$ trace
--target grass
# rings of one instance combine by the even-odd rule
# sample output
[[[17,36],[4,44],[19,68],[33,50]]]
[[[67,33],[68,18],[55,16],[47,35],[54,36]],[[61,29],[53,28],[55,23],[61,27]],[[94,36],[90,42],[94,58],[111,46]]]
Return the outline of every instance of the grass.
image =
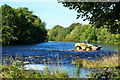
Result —
[[[49,68],[47,67],[45,68],[43,72],[42,72],[35,70],[28,70],[26,71],[24,66],[23,68],[24,64],[23,66],[23,60],[22,62],[20,57],[16,57],[15,60],[10,61],[13,63],[11,64],[6,64],[6,61],[4,65],[0,65],[0,79],[3,78],[14,78],[12,79],[21,78],[68,78],[69,77],[67,72],[61,70],[60,72],[57,68],[53,70],[49,70]]]
[[[72,62],[72,64],[76,64],[81,63],[83,67],[92,68],[98,68],[98,69],[87,75],[89,76],[89,77],[97,79],[103,79],[104,78],[109,80],[111,78],[120,79],[120,72],[119,57],[120,57],[119,54],[113,54],[115,55],[103,57],[101,60],[97,61],[98,60],[93,61],[89,61],[85,59],[79,59],[75,61]]]
[[[17,65],[5,66],[1,65],[0,76],[0,78],[14,78],[12,79],[19,78],[68,78],[68,73],[63,71],[59,72],[58,70],[51,71],[46,67],[44,71],[44,73],[40,73],[39,71],[33,70],[26,71],[18,66]]]
[[[119,56],[118,54],[114,54],[114,55],[107,57],[103,57],[101,60],[97,61],[98,60],[91,61],[84,59],[79,59],[75,61],[72,62],[72,64],[81,63],[83,64],[83,67],[92,68],[97,68],[110,67],[114,67],[118,66],[118,62]]]
[[[0,65],[0,78],[53,78],[51,79],[56,78],[62,78],[66,79],[71,78],[73,77],[68,76],[68,73],[64,71],[61,70],[60,72],[57,68],[53,70],[49,70],[48,67],[45,68],[42,74],[41,72],[34,70],[30,70],[26,71],[25,72],[24,67],[21,66],[21,61],[17,60],[15,60],[12,64],[8,66],[2,65]],[[111,56],[103,57],[101,60],[97,61],[91,61],[84,59],[79,59],[75,61],[72,62],[72,64],[76,64],[76,69],[75,78],[78,78],[78,74],[80,73],[79,70],[81,66],[88,68],[101,68],[108,67],[100,72],[98,71],[91,73],[90,77],[95,78],[103,78],[101,77],[110,78],[120,78],[120,76],[117,71],[119,70],[120,73],[120,67],[118,63],[118,61],[119,55],[117,54],[115,54]],[[113,68],[114,69],[109,69],[109,68]]]
[[[26,71],[24,66],[23,68],[23,62],[19,60],[21,59],[17,58],[11,62],[13,63],[11,64],[7,65],[9,64],[0,65],[0,78],[14,78],[12,79],[21,78],[63,78],[65,79],[70,78],[74,78],[70,76],[68,76],[68,72],[67,72],[63,70],[58,70],[58,69],[56,66],[55,68],[50,70],[49,67],[47,67],[42,71],[44,72],[42,72],[35,70],[28,70]],[[80,68],[82,65],[78,63],[76,66],[75,78],[78,78],[78,76],[80,72],[79,73]],[[46,61],[44,64],[46,65]]]

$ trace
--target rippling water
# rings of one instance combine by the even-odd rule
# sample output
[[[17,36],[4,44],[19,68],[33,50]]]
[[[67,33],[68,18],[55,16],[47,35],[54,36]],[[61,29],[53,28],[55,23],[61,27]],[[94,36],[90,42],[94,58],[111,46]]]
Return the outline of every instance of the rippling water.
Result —
[[[61,64],[58,66],[57,64],[55,65],[50,65],[52,64],[47,65],[41,64],[29,64],[24,66],[26,70],[32,69],[37,70],[41,71],[40,72],[44,70],[46,67],[46,66],[50,68],[49,69],[51,72],[55,70],[56,69],[58,69],[58,71],[65,70],[63,71],[68,72],[68,75],[72,77],[75,77],[76,70],[76,66],[69,64],[63,64],[65,65]],[[87,75],[93,71],[90,69],[84,68],[80,68],[79,72],[80,70],[80,74],[77,76],[80,78],[87,78],[88,76]]]
[[[65,51],[63,50],[70,49],[74,49],[74,47],[75,43],[73,42],[55,42],[49,41],[51,42],[46,42],[37,44],[23,45],[19,45],[3,46],[2,49],[2,55],[3,57],[10,56],[14,57],[19,54],[20,55],[24,57],[24,61],[30,62],[34,62],[36,64],[29,64],[25,66],[27,66],[27,70],[30,66],[34,69],[36,69],[40,70],[36,67],[39,66],[40,68],[44,68],[42,64],[45,59],[47,63],[49,63],[47,62],[52,63],[52,64],[48,66],[52,67],[50,66],[55,66],[57,65],[53,65],[53,63],[55,64],[59,62],[59,63],[63,65],[60,65],[66,70],[72,70],[71,67],[73,66],[69,63],[71,63],[71,61],[77,58],[81,58],[90,60],[94,60],[98,57],[102,57],[106,55],[112,55],[113,52],[117,52],[118,46],[114,45],[104,44],[100,44],[90,43],[94,45],[98,45],[102,46],[102,49],[98,51],[84,52],[69,51]],[[87,73],[86,69],[82,69],[81,71],[85,74],[90,72],[89,69]],[[72,76],[73,76],[72,72],[71,74],[68,74]],[[75,70],[73,70],[73,72],[74,74]]]
[[[4,46],[2,47],[2,51],[3,57],[7,55],[9,55],[15,57],[17,53],[18,54],[19,54],[25,57],[34,56],[38,56],[41,58],[39,59],[48,58],[52,58],[53,60],[58,57],[62,58],[65,61],[69,60],[68,61],[68,62],[72,59],[77,56],[78,57],[82,58],[95,59],[95,57],[104,57],[102,56],[107,55],[106,53],[112,54],[110,53],[117,51],[118,46],[114,45],[102,44],[95,44],[94,42],[94,45],[98,45],[102,46],[102,50],[98,51],[84,52],[68,51],[63,51],[61,50],[70,49],[74,49],[74,47],[75,43],[73,42],[46,42],[44,43],[35,44],[27,45],[20,45]]]

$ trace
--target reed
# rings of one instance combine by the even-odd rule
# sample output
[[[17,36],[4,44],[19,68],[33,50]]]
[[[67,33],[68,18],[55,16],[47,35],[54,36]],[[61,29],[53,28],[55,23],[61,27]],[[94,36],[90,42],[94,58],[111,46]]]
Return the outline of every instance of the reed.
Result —
[[[119,54],[114,54],[111,56],[106,56],[102,58],[98,61],[97,60],[91,61],[84,59],[79,59],[75,61],[72,61],[72,64],[81,63],[83,64],[83,67],[92,68],[98,68],[109,67],[113,67],[120,66],[118,64]]]
[[[23,69],[23,68],[18,65],[12,65],[8,66],[0,65],[0,78],[14,78],[12,79],[21,78],[69,78],[68,73],[64,71],[58,71],[57,69],[52,71],[51,70],[50,71],[48,67],[45,68],[43,73],[39,72],[41,71],[33,70],[29,70],[27,71]]]
[[[68,73],[65,71],[61,70],[59,71],[56,67],[54,70],[50,70],[48,66],[44,69],[43,73],[39,71],[35,70],[27,70],[26,72],[24,65],[23,66],[24,61],[23,63],[24,60],[23,57],[19,56],[14,57],[16,58],[11,57],[7,57],[3,59],[3,62],[0,66],[0,79],[3,78],[14,78],[12,79],[19,78],[69,78]],[[43,61],[44,65],[51,64],[52,62],[50,59],[46,60],[47,59],[43,59]],[[57,57],[58,61],[56,64],[58,65],[59,68],[59,60],[58,58],[60,57]],[[11,64],[8,64],[9,63]]]

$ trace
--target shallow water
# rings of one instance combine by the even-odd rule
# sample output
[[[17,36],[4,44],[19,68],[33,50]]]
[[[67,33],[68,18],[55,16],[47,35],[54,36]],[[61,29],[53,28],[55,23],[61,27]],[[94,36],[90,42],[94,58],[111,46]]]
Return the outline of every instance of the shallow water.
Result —
[[[100,44],[90,43],[94,45],[98,45],[102,46],[102,49],[98,51],[84,52],[68,51],[63,51],[66,49],[74,49],[74,47],[75,43],[73,42],[54,42],[50,41],[50,42],[39,43],[37,44],[23,45],[19,45],[3,46],[2,49],[2,54],[3,58],[7,56],[11,56],[14,57],[18,56],[22,56],[24,57],[23,61],[28,62],[30,63],[24,66],[28,66],[27,69],[31,69],[29,67],[31,66],[34,70],[35,69],[39,70],[44,69],[45,65],[43,65],[45,59],[46,64],[47,62],[50,67],[50,68],[57,67],[56,64],[58,64],[58,62],[61,64],[60,67],[63,68],[63,69],[68,71],[70,76],[74,76],[73,74],[75,73],[75,69],[72,70],[71,68],[75,68],[75,66],[71,65],[72,60],[76,60],[77,58],[81,58],[91,60],[96,60],[97,57],[102,57],[107,55],[111,55],[114,53],[112,52],[117,52],[118,50],[118,46],[116,45],[104,44]],[[85,77],[85,75],[89,73],[90,72],[92,71],[85,69],[81,68],[80,75],[81,73],[86,74],[82,76],[81,75],[78,77]],[[30,64],[32,63],[34,62],[34,64]]]
[[[76,66],[69,64],[63,64],[57,65],[53,65],[49,64],[51,65],[37,64],[29,64],[24,66],[25,68],[25,70],[31,70],[29,69],[34,70],[40,70],[38,71],[43,72],[46,67],[48,67],[51,72],[52,72],[57,69],[59,72],[63,71],[67,72],[69,76],[74,77],[75,77],[76,70]],[[88,76],[87,75],[93,71],[90,69],[84,68],[80,68],[79,72],[80,70],[80,74],[77,76],[80,78],[88,78]]]
[[[93,60],[97,57],[102,57],[106,55],[112,55],[112,53],[117,51],[118,47],[119,46],[114,45],[104,44],[97,44],[93,43],[91,44],[98,45],[102,46],[102,49],[98,51],[84,52],[68,51],[63,51],[61,50],[70,49],[74,49],[74,47],[75,43],[73,42],[45,42],[43,43],[34,44],[26,45],[20,45],[4,46],[2,48],[2,55],[3,57],[7,56],[11,56],[16,57],[14,56],[20,55],[24,57],[26,57],[24,58],[30,61],[28,62],[31,62],[36,61],[36,62],[40,61],[44,59],[48,59],[49,58],[54,62],[59,59],[60,62],[65,63],[70,63],[71,61],[72,60],[76,58],[77,57],[78,59],[78,57],[87,59],[92,60]],[[31,58],[28,58],[31,57],[35,59],[31,60]]]

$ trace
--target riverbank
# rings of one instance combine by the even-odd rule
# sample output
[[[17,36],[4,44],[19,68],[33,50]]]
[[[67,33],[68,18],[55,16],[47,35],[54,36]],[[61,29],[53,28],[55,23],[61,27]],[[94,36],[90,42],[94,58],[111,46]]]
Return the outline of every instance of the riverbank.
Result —
[[[94,60],[95,61],[90,61],[83,59],[79,59],[75,61],[74,62],[73,60],[71,64],[75,64],[76,65],[80,64],[83,66],[81,67],[92,68],[94,71],[88,75],[92,78],[96,78],[100,79],[105,78],[118,78],[119,80],[120,76],[120,73],[119,75],[120,71],[120,66],[119,61],[120,55],[119,54],[115,54],[111,56],[106,56],[102,58],[98,61]]]
[[[107,57],[103,57],[101,60],[97,61],[93,60],[95,61],[90,61],[83,59],[77,60],[75,64],[76,64],[76,70],[75,75],[79,74],[79,70],[81,66],[82,67],[88,68],[93,70],[95,72],[91,72],[88,76],[90,78],[99,78],[99,79],[103,77],[104,78],[120,78],[120,74],[117,73],[120,72],[120,64],[119,66],[118,61],[119,56],[118,54],[114,54],[114,55]],[[75,78],[77,77],[72,77],[68,75],[69,73],[63,70],[60,70],[60,71],[56,68],[52,70],[52,71],[47,68],[49,67],[44,68],[44,70],[41,74],[39,71],[33,70],[25,70],[25,66],[24,68],[21,64],[21,61],[17,61],[13,62],[13,64],[8,66],[2,65],[0,65],[1,72],[0,73],[0,77],[3,78],[66,78],[64,79],[69,78]]]
[[[79,59],[75,61],[72,61],[71,65],[72,64],[82,63],[83,65],[83,67],[92,68],[97,68],[110,67],[115,67],[119,66],[118,62],[119,60],[119,56],[120,58],[119,54],[115,53],[117,54],[113,54],[112,56],[107,56],[103,57],[98,60],[88,61],[90,60],[84,59]]]

